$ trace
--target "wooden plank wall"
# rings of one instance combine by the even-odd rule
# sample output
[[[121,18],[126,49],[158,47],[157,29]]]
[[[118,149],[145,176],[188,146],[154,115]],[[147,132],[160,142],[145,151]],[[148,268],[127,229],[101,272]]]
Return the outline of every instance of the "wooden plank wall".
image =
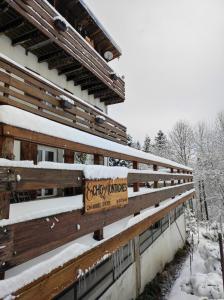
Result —
[[[58,88],[50,83],[43,81],[36,75],[17,66],[3,58],[0,58],[0,67],[6,71],[0,71],[0,81],[4,83],[4,85],[0,85],[0,104],[4,104],[13,106],[62,124],[108,139],[119,143],[126,144],[127,142],[126,128],[117,122],[106,116],[99,111],[94,109],[75,99],[74,95],[70,95],[70,98],[75,102],[71,109],[62,108],[61,103],[58,97],[61,95],[67,96]],[[100,114],[106,121],[102,124],[96,123],[95,118]]]

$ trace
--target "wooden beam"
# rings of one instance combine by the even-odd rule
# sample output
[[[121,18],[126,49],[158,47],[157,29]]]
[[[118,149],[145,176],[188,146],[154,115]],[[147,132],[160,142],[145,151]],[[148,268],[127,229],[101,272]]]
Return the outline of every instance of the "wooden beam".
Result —
[[[27,54],[28,52],[32,52],[33,51],[44,47],[48,45],[54,43],[49,39],[45,39],[47,40],[44,40],[34,44],[34,45],[30,46],[27,48],[26,49]]]
[[[40,63],[45,62],[54,58],[57,58],[58,55],[64,52],[62,51],[64,50],[58,49],[53,51],[52,51],[49,53],[43,55],[39,57],[38,58],[38,62]]]
[[[82,179],[84,176],[82,171],[74,170],[65,170],[33,168],[10,168],[14,173],[19,175],[22,179],[21,181],[17,182],[14,188],[15,191],[30,190],[45,188],[55,188],[78,187],[82,187]],[[170,180],[177,177],[174,173],[174,175],[167,173],[161,174],[133,173],[128,173],[128,186],[133,185],[133,183],[144,183],[149,181]],[[7,191],[8,182],[4,178],[9,179],[5,174],[8,174],[4,167],[0,167],[0,191]],[[66,149],[65,150],[64,158],[66,163],[74,163],[74,151]],[[10,182],[15,183],[15,177],[10,177]],[[35,155],[33,155],[26,159],[33,159]],[[177,178],[184,178],[184,175],[179,177]],[[193,175],[189,175],[188,179]],[[27,156],[21,156],[25,158]]]
[[[113,94],[110,90],[107,89],[109,88],[106,89],[99,92],[98,91],[94,93],[94,98],[100,98],[106,96],[111,96],[112,98]]]
[[[58,71],[58,75],[66,75],[66,76],[76,72],[78,71],[82,71],[83,69],[83,67],[78,63],[74,63],[71,65],[66,66],[68,67],[62,68],[62,69]]]
[[[72,57],[70,56],[68,57],[62,58],[54,61],[50,61],[48,64],[48,66],[49,70],[56,69],[62,67],[64,67],[73,63],[77,61]]]
[[[24,23],[24,19],[20,17],[19,17],[15,19],[14,19],[11,21],[1,26],[0,27],[0,33],[6,33],[23,25]]]
[[[153,171],[158,171],[158,165],[154,164],[153,167]],[[158,182],[156,179],[154,182],[154,188],[158,188]]]
[[[95,93],[96,92],[101,92],[108,91],[108,88],[106,87],[101,87],[103,88],[99,88],[95,90],[96,89],[92,90],[90,89],[88,92],[89,95],[91,95]]]
[[[100,241],[104,239],[104,236],[103,227],[101,227],[96,230],[95,230],[93,234],[93,238],[98,241]],[[101,155],[95,154],[94,157],[94,165],[104,165],[104,157]]]
[[[89,72],[88,74],[85,69],[81,69],[83,70],[79,70],[75,72],[74,73],[74,74],[67,76],[67,81],[73,80],[74,81],[74,85],[76,85],[76,80],[79,80],[85,78],[89,78],[90,74],[89,76]]]
[[[113,157],[119,159],[123,159],[129,161],[136,161],[142,163],[154,165],[152,164],[156,163],[159,165],[167,168],[171,168],[173,166],[170,164],[161,162],[159,163],[152,160],[144,159],[139,157],[135,157],[131,155],[121,153],[100,148],[86,145],[51,136],[43,134],[12,126],[8,125],[2,124],[2,132],[3,136],[8,137],[12,137],[16,139],[21,140],[32,142],[43,145],[50,146],[63,149],[68,149],[73,150],[78,152],[82,152],[90,154],[95,154],[102,155],[105,157]],[[186,168],[182,168],[182,170],[188,170],[187,166]]]
[[[84,90],[90,89],[96,87],[94,86],[98,86],[101,85],[99,86],[103,85],[98,81],[100,80],[95,79],[97,80],[94,80],[90,82],[85,84],[81,84],[81,89]]]
[[[139,182],[134,182],[133,185],[133,190],[134,192],[138,192],[139,190]],[[138,169],[139,165],[137,161],[133,161],[133,169]]]
[[[96,85],[93,87],[89,88],[88,94],[89,92],[89,95],[92,91],[93,92],[97,90],[100,90],[105,89],[105,85],[102,83],[98,85]]]
[[[38,153],[37,148],[37,144],[24,141],[22,141],[21,144],[21,160],[35,161],[34,162],[34,164],[37,164],[37,155]]]
[[[172,210],[192,198],[194,193],[193,193],[183,197],[182,198],[166,207],[161,209],[160,211],[145,219],[131,227],[123,231],[119,234],[107,240],[103,243],[95,247],[60,267],[56,269],[47,275],[45,275],[37,280],[14,293],[17,297],[17,299],[24,300],[33,299],[37,300],[48,299],[52,299],[64,290],[74,284],[78,278],[80,265],[82,269],[89,269],[106,254],[114,252],[123,246],[146,230],[152,225],[156,222],[160,220],[167,214]]]
[[[12,40],[12,44],[13,46],[20,45],[24,43],[33,39],[33,38],[37,37],[38,33],[39,34],[37,29],[33,29],[13,39]]]
[[[13,160],[14,158],[14,139],[12,137],[8,137],[0,136],[0,158],[7,158],[5,159]]]
[[[10,200],[11,192],[0,192],[0,220],[4,219],[8,219],[9,218],[9,214]],[[0,257],[1,259],[1,255]]]
[[[55,216],[60,222],[60,226],[55,225],[54,229],[49,231],[49,227],[46,223],[46,217],[41,218],[15,224],[9,226],[13,231],[14,237],[14,250],[17,254],[9,258],[9,266],[15,266],[42,254],[52,250],[84,235],[97,231],[102,228],[131,215],[135,215],[141,211],[174,196],[193,189],[193,184],[183,186],[176,186],[138,196],[131,197],[128,204],[123,208],[118,208],[93,214],[84,214],[82,209],[49,216],[50,221],[55,222]],[[74,230],[74,224],[79,224],[81,230]],[[22,180],[18,183],[21,187],[23,184],[23,173],[20,173]],[[44,174],[44,170],[40,170],[36,169],[39,175]],[[55,176],[55,172],[52,172],[51,176]],[[39,237],[39,232],[41,232],[41,240]],[[74,181],[78,182],[77,176]],[[58,180],[63,177],[63,172],[62,175]]]

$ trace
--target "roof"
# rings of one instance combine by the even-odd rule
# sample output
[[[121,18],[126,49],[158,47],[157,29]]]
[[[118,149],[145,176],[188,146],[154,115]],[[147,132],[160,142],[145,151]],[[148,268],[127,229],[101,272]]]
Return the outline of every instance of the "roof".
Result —
[[[111,43],[116,50],[117,52],[117,57],[118,57],[122,54],[122,50],[121,49],[117,44],[112,37],[108,32],[107,30],[98,19],[91,10],[85,2],[84,0],[79,0],[79,1],[82,6],[86,11],[92,19],[94,22],[96,27],[97,27],[102,31],[102,35],[104,35],[107,40]]]
[[[111,36],[102,24],[88,6],[84,0],[79,0],[75,1],[71,0],[63,0],[65,1],[56,0],[54,3],[55,9],[83,36],[88,37],[93,41],[93,45],[92,45],[101,56],[104,57],[104,52],[109,51],[113,53],[113,59],[121,56],[121,50],[119,46],[115,42]],[[47,0],[50,2],[52,0]]]

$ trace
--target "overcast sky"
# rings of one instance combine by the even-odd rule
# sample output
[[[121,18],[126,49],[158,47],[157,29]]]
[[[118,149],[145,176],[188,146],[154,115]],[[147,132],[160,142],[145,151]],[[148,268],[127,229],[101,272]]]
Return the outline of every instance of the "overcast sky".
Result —
[[[90,7],[105,26],[121,48],[123,53],[122,57],[116,62],[114,67],[121,75],[125,74],[126,88],[126,100],[124,104],[111,106],[109,111],[111,116],[128,127],[128,132],[142,141],[147,132],[152,138],[160,128],[167,133],[178,119],[185,119],[194,124],[200,120],[212,120],[219,111],[224,109],[224,0],[218,0],[86,0]]]

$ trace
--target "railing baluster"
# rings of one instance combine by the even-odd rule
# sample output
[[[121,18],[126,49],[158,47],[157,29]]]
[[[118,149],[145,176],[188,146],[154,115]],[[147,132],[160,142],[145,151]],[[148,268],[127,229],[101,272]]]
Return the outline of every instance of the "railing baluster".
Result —
[[[155,165],[154,163],[153,167],[153,171],[158,171],[158,165]],[[158,181],[154,181],[154,188],[158,188]]]
[[[98,241],[102,240],[104,237],[103,231],[103,227],[101,228],[97,229],[99,230],[94,231],[93,238]],[[97,165],[104,165],[104,157],[101,155],[95,154],[94,157],[94,164]]]

